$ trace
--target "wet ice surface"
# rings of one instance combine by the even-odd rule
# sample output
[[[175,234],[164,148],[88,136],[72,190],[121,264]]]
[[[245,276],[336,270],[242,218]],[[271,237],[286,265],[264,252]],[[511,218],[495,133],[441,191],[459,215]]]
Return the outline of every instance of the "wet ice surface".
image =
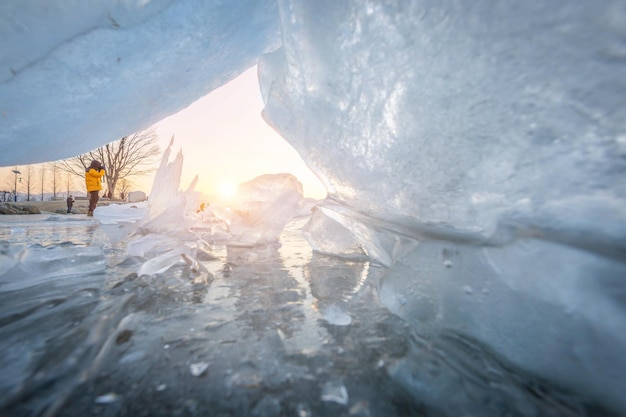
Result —
[[[84,216],[45,214],[40,215],[16,216],[6,216],[11,221],[2,221],[5,219],[0,219],[1,223],[0,232],[0,241],[6,241],[11,243],[38,244],[45,246],[57,244],[70,243],[80,245],[87,245],[91,240],[91,236],[98,226],[98,222],[90,220],[85,220]],[[34,223],[32,217],[37,217]]]
[[[278,244],[247,248],[216,244],[197,258],[202,267],[183,261],[158,274],[138,276],[140,257],[127,255],[126,241],[111,239],[103,246],[91,221],[76,224],[41,222],[20,225],[28,239],[19,245],[15,229],[1,231],[3,259],[32,259],[0,277],[0,415],[21,416],[39,415],[168,416],[408,416],[573,416],[604,415],[602,411],[565,392],[522,374],[474,342],[456,334],[411,326],[383,306],[378,299],[379,285],[387,270],[375,264],[313,254],[300,232],[307,218],[290,221]],[[110,236],[125,226],[110,226],[106,233]]]

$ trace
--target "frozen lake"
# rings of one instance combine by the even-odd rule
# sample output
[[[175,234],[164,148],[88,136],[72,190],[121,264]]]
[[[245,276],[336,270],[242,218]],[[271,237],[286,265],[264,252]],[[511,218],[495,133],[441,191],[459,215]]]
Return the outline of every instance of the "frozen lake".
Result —
[[[300,232],[308,218],[297,218],[286,225],[278,244],[247,248],[230,247],[213,242],[195,255],[199,265],[184,258],[160,273],[139,276],[137,272],[145,260],[129,251],[127,236],[134,230],[134,223],[104,224],[83,216],[44,216],[0,221],[1,261],[0,300],[0,415],[5,416],[295,416],[596,416],[607,415],[574,396],[520,372],[473,341],[453,333],[415,327],[392,313],[379,301],[379,288],[386,269],[373,263],[354,261],[314,254]],[[200,232],[189,240],[209,237]]]

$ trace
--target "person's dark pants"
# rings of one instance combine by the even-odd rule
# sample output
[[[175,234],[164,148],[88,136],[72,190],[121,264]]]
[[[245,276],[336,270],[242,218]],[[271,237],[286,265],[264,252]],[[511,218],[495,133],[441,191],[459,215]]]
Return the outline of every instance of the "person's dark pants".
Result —
[[[94,211],[97,205],[99,198],[99,191],[91,191],[89,197],[89,211],[92,212]]]
[[[67,207],[67,212],[68,214],[71,213],[72,208],[72,204],[68,204]]]

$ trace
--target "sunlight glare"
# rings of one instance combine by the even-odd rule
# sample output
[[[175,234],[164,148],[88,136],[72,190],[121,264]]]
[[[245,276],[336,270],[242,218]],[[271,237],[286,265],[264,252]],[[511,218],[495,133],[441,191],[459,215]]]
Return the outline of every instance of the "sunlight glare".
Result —
[[[219,185],[218,191],[220,196],[221,197],[226,200],[232,199],[235,195],[237,191],[237,185],[232,182],[224,182]]]
[[[166,148],[173,134],[175,135],[176,147],[183,150],[185,161],[181,175],[181,184],[188,184],[199,174],[196,190],[206,195],[209,200],[216,199],[234,198],[233,194],[236,190],[235,184],[243,183],[265,174],[292,173],[302,184],[305,197],[326,198],[326,189],[317,176],[309,169],[295,149],[266,122],[261,116],[264,105],[260,91],[256,64],[228,83],[214,90],[178,113],[169,116],[155,124],[161,143],[162,150]]]

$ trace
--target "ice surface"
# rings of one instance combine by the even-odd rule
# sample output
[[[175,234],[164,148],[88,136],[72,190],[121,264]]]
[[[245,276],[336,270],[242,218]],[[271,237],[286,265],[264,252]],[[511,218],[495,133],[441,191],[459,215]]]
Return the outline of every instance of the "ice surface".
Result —
[[[373,262],[312,253],[301,233],[306,217],[292,219],[281,233],[278,244],[235,247],[216,242],[208,246],[189,239],[188,231],[146,233],[142,220],[133,220],[137,228],[127,227],[136,212],[113,206],[97,208],[103,217],[113,211],[119,221],[84,233],[98,237],[98,244],[51,243],[46,248],[31,241],[29,248],[15,243],[3,247],[3,255],[16,259],[32,273],[15,274],[15,269],[0,276],[0,389],[0,410],[7,415],[78,415],[90,410],[112,414],[171,416],[170,407],[201,415],[217,412],[226,415],[336,415],[341,414],[398,416],[426,411],[426,415],[461,415],[470,411],[475,415],[588,415],[587,397],[569,395],[515,369],[463,334],[463,321],[473,320],[478,310],[473,306],[467,314],[456,314],[469,303],[458,298],[468,295],[466,282],[459,291],[442,294],[442,313],[434,324],[422,319],[414,323],[410,297],[414,296],[412,276],[432,259],[448,272],[463,265],[459,255],[445,252],[451,266],[441,266],[441,259],[419,251],[427,242],[401,253],[391,270]],[[26,233],[50,222],[63,235],[66,221],[48,222],[40,219],[22,223]],[[170,262],[167,258],[176,250],[180,254],[196,254],[196,260]],[[499,291],[495,284],[489,287],[494,296],[489,309],[496,312]],[[399,309],[389,301],[402,292],[407,298]],[[468,256],[467,272],[484,273]],[[445,334],[437,333],[437,320],[449,322]],[[81,265],[74,271],[59,266],[73,261]],[[471,295],[490,294],[477,286]],[[212,257],[199,258],[200,251],[210,251]],[[148,268],[164,259],[164,268]],[[414,269],[408,274],[397,273],[402,267]],[[47,240],[50,233],[32,235]],[[205,233],[199,223],[191,229]],[[119,240],[120,225],[127,235]],[[84,218],[82,222],[88,225],[94,221]],[[425,302],[418,294],[417,304]]]
[[[353,296],[365,296],[362,284],[377,271],[376,297],[411,329],[432,338],[422,344],[413,333],[409,342],[375,347],[376,360],[392,380],[436,415],[500,415],[499,404],[514,404],[514,415],[577,414],[560,401],[544,403],[557,386],[584,402],[620,415],[626,413],[624,352],[626,251],[626,47],[626,1],[618,0],[589,2],[509,1],[498,2],[360,1],[196,2],[102,2],[89,8],[70,2],[48,2],[45,13],[32,1],[8,1],[0,6],[2,58],[0,164],[36,162],[79,153],[149,125],[225,82],[260,58],[259,74],[267,121],[291,143],[329,188],[329,199],[316,208],[305,232],[316,254],[305,268],[320,314],[360,303]],[[229,209],[210,208],[215,222],[197,224],[188,213],[194,197],[191,185],[185,194],[176,189],[154,200],[149,221],[138,228],[128,250],[137,255],[118,268],[130,273],[121,285],[137,297],[136,311],[160,311],[153,300],[198,300],[197,278],[210,280],[199,259],[207,248],[230,239]],[[311,319],[289,303],[282,311],[261,300],[295,296],[293,291],[273,292],[270,287],[293,284],[272,245],[261,249],[230,248],[227,263],[210,272],[259,309],[234,310],[255,330],[283,320],[275,334],[263,333],[264,348],[301,349],[302,345],[324,346],[324,331],[298,332],[296,323]],[[364,326],[376,311],[349,311],[352,323],[322,320],[343,349],[366,352],[386,330],[408,335],[407,328]],[[272,373],[249,364],[230,375],[231,389],[254,386]],[[115,305],[104,303],[80,328],[115,329]],[[93,235],[94,246],[113,252],[121,236],[106,226]],[[2,266],[43,271],[46,264],[31,260],[19,265],[13,248],[3,252]],[[234,226],[245,243],[273,240],[262,231]],[[2,233],[13,239],[30,239],[29,228],[17,225]],[[281,408],[270,394],[257,403],[259,413]],[[251,277],[267,285],[264,293],[242,284]],[[271,279],[254,269],[260,265],[282,272]],[[59,259],[51,261],[61,276],[73,273]],[[210,299],[219,303],[226,291],[211,286]],[[91,341],[108,341],[105,330],[93,331]],[[54,378],[67,368],[42,365]],[[167,191],[177,181],[174,175],[161,180]],[[491,403],[475,380],[487,381]],[[312,405],[304,403],[291,410],[309,414]],[[283,203],[290,213],[295,201],[289,195]],[[442,362],[467,371],[462,377]],[[502,370],[510,367],[521,370],[512,376]],[[227,342],[227,331],[216,330]]]
[[[327,321],[329,324],[339,326],[348,326],[351,322],[351,317],[335,305],[330,306],[323,309],[322,314],[323,319]]]

